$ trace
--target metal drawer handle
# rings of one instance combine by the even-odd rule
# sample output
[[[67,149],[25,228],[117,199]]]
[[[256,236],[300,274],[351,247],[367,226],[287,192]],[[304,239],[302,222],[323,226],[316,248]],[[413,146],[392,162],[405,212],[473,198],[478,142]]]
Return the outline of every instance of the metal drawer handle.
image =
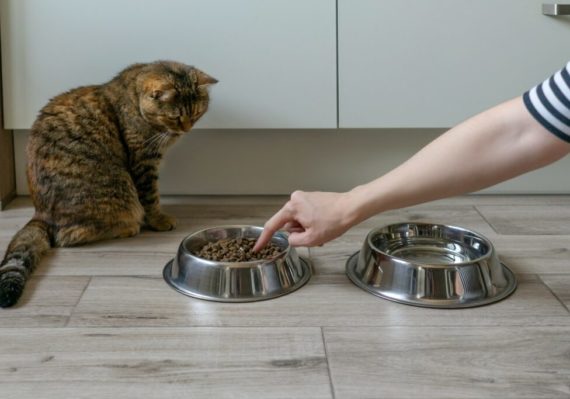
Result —
[[[559,16],[570,15],[570,4],[543,4],[542,7],[542,12],[544,15],[553,16]]]

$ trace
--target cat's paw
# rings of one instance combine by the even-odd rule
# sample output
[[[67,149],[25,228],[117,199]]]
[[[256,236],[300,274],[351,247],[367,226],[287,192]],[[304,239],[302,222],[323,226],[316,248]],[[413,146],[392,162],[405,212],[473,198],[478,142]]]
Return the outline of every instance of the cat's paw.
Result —
[[[147,227],[153,230],[158,231],[167,231],[175,229],[177,223],[175,218],[166,214],[162,213],[159,213],[151,215],[145,215],[145,223]]]

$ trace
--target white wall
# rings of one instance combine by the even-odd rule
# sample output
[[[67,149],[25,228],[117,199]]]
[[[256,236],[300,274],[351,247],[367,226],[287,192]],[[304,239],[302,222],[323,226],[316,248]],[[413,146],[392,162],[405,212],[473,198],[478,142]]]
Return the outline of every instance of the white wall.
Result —
[[[373,179],[399,164],[441,133],[441,130],[273,130],[269,131],[223,130],[201,130],[194,131],[177,143],[168,153],[161,171],[160,186],[162,194],[287,194],[296,189],[341,191]],[[570,156],[555,164],[488,189],[486,193],[570,194]],[[27,194],[25,174],[25,144],[28,131],[16,131],[15,136],[16,170],[18,195]]]

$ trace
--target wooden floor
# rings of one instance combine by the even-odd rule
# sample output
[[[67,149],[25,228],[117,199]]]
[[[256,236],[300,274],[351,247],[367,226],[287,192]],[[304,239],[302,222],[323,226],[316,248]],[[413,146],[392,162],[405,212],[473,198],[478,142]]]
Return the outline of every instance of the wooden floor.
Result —
[[[164,198],[164,210],[180,218],[177,230],[164,233],[144,232],[137,237],[81,247],[53,250],[43,259],[18,307],[0,310],[0,398],[8,398],[234,398],[570,398],[570,196],[535,196],[531,197],[463,197],[385,213],[359,225],[340,238],[320,248],[299,251],[313,264],[314,274],[308,285],[289,295],[268,301],[243,304],[222,304],[188,298],[172,290],[161,278],[162,267],[173,257],[182,238],[200,228],[225,224],[262,224],[286,199],[278,197]],[[428,221],[464,226],[486,235],[495,245],[504,263],[516,272],[520,284],[514,295],[499,303],[480,308],[460,310],[433,310],[400,305],[373,296],[352,285],[344,274],[345,263],[372,227],[398,221]],[[0,215],[0,256],[14,233],[25,224],[33,212],[29,199],[18,199]]]

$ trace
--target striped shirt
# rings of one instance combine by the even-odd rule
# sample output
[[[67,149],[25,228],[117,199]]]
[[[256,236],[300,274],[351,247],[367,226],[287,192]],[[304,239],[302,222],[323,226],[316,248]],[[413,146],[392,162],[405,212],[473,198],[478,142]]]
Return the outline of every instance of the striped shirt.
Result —
[[[536,120],[549,131],[566,142],[570,142],[570,61],[566,67],[556,73],[550,78],[526,92],[523,96],[524,103],[529,111]]]

